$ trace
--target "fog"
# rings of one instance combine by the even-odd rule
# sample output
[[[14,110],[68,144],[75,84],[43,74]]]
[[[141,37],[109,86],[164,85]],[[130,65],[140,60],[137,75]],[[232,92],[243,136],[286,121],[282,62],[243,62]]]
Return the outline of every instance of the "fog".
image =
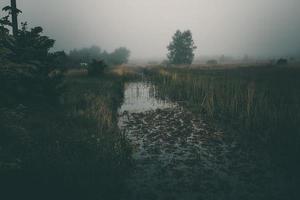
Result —
[[[221,55],[242,56],[246,54],[254,56],[291,56],[298,55],[300,51],[300,0],[294,0],[83,0],[17,0],[18,8],[24,12],[19,16],[19,21],[28,21],[30,26],[42,26],[46,34],[57,40],[55,50],[65,50],[96,45],[109,51],[124,45],[132,51],[132,58],[164,58],[167,52],[166,47],[170,41],[172,36],[177,29],[184,30],[191,29],[197,47],[196,56],[207,55]],[[10,0],[1,0],[0,4],[1,8],[8,4]]]

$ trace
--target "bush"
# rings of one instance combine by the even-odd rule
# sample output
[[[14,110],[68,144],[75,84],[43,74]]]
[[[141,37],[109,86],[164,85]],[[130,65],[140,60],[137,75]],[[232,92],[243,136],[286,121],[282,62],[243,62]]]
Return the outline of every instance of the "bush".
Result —
[[[281,58],[277,60],[277,65],[287,65],[288,64],[288,60],[286,59]]]
[[[63,52],[58,52],[50,53],[49,51],[53,46],[55,41],[46,36],[41,35],[44,30],[40,27],[36,27],[29,30],[26,23],[22,23],[22,27],[16,36],[10,35],[6,26],[9,26],[8,17],[0,19],[0,90],[0,103],[3,105],[9,104],[11,105],[20,103],[31,104],[50,102],[57,99],[60,94],[60,90],[59,89],[62,84],[63,72],[66,61],[66,54]]]
[[[219,63],[215,60],[208,60],[207,63],[209,65],[217,65]]]
[[[103,74],[104,71],[107,66],[107,65],[103,60],[97,61],[98,60],[93,60],[92,63],[89,64],[88,68],[88,72],[89,76],[97,76]]]
[[[5,106],[12,106],[20,104],[31,105],[36,105],[42,103],[53,103],[57,101],[60,94],[63,85],[62,82],[63,75],[59,71],[48,74],[47,72],[43,72],[43,68],[47,68],[41,66],[30,64],[25,64],[7,63],[0,66],[0,105]]]

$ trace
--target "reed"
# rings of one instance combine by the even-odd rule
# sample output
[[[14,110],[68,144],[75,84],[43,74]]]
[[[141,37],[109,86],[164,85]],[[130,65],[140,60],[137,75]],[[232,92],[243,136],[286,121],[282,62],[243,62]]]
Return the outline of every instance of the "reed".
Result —
[[[231,130],[227,132],[235,132],[247,143],[255,144],[258,147],[266,147],[279,162],[286,167],[292,166],[291,162],[295,163],[299,161],[298,156],[300,152],[299,146],[300,142],[300,128],[299,124],[300,118],[300,68],[294,67],[249,67],[244,68],[217,70],[189,69],[167,68],[156,68],[152,69],[147,72],[151,79],[156,84],[160,98],[168,98],[175,101],[183,102],[191,110],[197,113],[201,113],[208,118]]]

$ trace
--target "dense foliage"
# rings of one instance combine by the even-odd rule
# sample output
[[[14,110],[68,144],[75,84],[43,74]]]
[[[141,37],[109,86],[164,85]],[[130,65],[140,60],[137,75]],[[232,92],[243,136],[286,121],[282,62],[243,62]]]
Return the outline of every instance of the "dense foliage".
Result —
[[[111,199],[118,194],[119,189],[125,176],[130,157],[130,149],[123,136],[119,133],[116,123],[117,108],[122,99],[122,81],[115,81],[115,77],[103,77],[99,78],[83,77],[76,79],[64,77],[65,67],[70,60],[64,52],[49,52],[56,41],[42,34],[43,29],[39,27],[29,29],[27,23],[23,23],[15,36],[10,34],[9,29],[12,25],[8,15],[0,19],[0,186],[2,199],[41,199],[69,199],[94,199],[98,197],[107,197]],[[101,75],[106,65],[103,61],[91,61],[88,72],[92,75]]]
[[[115,50],[110,54],[108,59],[108,63],[110,63],[114,65],[119,65],[128,63],[129,55],[130,57],[130,52],[127,48],[123,47],[121,47]]]
[[[194,44],[191,31],[189,30],[182,32],[178,30],[177,30],[172,39],[172,41],[167,48],[168,48],[169,51],[168,56],[169,62],[172,64],[190,64],[193,62],[194,56],[194,51],[197,47]]]
[[[93,60],[92,63],[91,62],[88,66],[88,74],[91,76],[95,76],[103,74],[104,71],[107,66],[105,62],[103,60],[97,61],[98,60]]]
[[[117,49],[110,53],[106,51],[101,51],[103,50],[99,47],[97,46],[93,46],[89,48],[75,49],[69,52],[69,59],[72,65],[78,66],[82,63],[86,63],[88,64],[93,62],[93,60],[102,60],[108,65],[117,65],[126,64],[128,61],[130,55],[130,51],[126,48],[125,47],[121,47]]]
[[[55,41],[47,36],[42,36],[43,29],[40,27],[36,27],[28,29],[27,23],[22,23],[22,27],[18,31],[17,35],[13,36],[9,33],[9,28],[13,24],[9,21],[10,11],[8,15],[0,19],[0,75],[1,103],[6,103],[18,105],[19,103],[30,102],[32,103],[41,101],[41,99],[53,102],[57,100],[60,92],[63,66],[66,55],[62,52],[49,53],[50,49],[54,46]],[[9,11],[9,7],[5,7],[3,11]]]

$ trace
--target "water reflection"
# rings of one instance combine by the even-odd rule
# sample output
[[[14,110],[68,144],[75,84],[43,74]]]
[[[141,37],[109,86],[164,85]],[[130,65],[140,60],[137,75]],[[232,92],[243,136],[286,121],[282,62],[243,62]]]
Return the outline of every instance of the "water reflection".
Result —
[[[155,86],[149,83],[141,82],[134,82],[132,83],[126,83],[125,85],[124,102],[122,106],[119,111],[121,113],[125,112],[125,111],[133,113],[138,113],[152,110],[169,108],[177,106],[173,103],[169,101],[163,100],[159,100],[156,96],[156,91]]]
[[[132,146],[132,156],[135,167],[134,171],[126,182],[129,191],[131,191],[130,197],[124,198],[133,200],[146,199],[150,196],[154,199],[187,199],[196,200],[201,195],[203,191],[209,190],[211,186],[215,188],[218,183],[213,181],[219,179],[219,174],[226,174],[227,167],[228,149],[222,138],[222,132],[209,127],[202,119],[180,106],[169,101],[163,101],[156,98],[157,92],[155,86],[149,83],[139,82],[137,83],[128,83],[125,88],[125,97],[123,105],[120,110],[119,123],[119,127],[126,137]],[[191,193],[196,197],[192,198]],[[206,174],[210,175],[205,177]]]

